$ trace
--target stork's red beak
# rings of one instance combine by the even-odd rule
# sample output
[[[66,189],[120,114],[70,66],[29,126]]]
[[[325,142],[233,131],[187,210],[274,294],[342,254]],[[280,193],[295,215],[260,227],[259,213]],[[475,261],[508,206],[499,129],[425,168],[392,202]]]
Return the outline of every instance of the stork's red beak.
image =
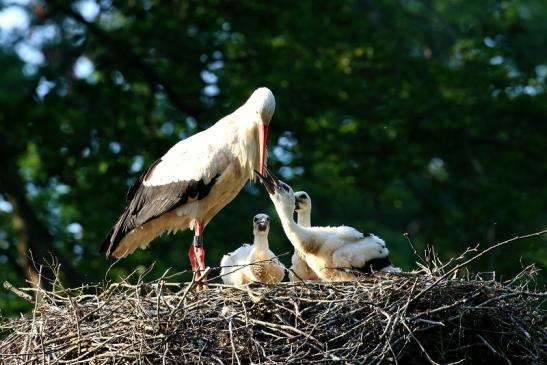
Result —
[[[259,150],[260,156],[259,154],[260,162],[260,174],[264,174],[265,163],[266,157],[267,137],[268,131],[268,126],[267,124],[259,123]]]

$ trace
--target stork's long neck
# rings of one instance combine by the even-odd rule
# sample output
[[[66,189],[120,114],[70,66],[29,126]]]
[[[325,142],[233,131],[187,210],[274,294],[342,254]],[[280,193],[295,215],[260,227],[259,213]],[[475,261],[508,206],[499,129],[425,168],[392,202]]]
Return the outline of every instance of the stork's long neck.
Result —
[[[253,245],[253,249],[257,249],[262,251],[266,251],[269,249],[269,245],[267,235],[262,232],[260,233],[256,233],[255,231]]]
[[[309,209],[305,209],[303,210],[299,210],[297,213],[297,219],[298,225],[302,226],[303,227],[311,227],[311,210]]]
[[[260,140],[267,137],[267,127],[273,116],[275,109],[275,98],[270,90],[264,86],[255,90],[246,102],[235,111],[218,122],[227,127],[220,129],[222,141],[230,141],[229,148],[238,161],[242,170],[240,176],[246,180],[255,178],[254,169],[261,170],[260,166],[263,161],[265,163],[265,151],[259,151]],[[267,141],[265,139],[263,146],[265,147]],[[260,158],[261,155],[264,157],[262,162]],[[264,133],[259,133],[261,128]]]
[[[236,139],[232,145],[232,150],[240,165],[243,171],[244,176],[249,179],[254,176],[254,170],[259,168],[260,163],[259,160],[259,154],[258,127],[256,121],[251,121],[241,125],[237,125]]]
[[[290,241],[297,250],[301,252],[308,252],[313,244],[310,239],[310,234],[305,227],[295,223],[293,217],[294,206],[285,206],[281,203],[274,201],[274,204],[278,215],[281,221],[283,229],[286,235]]]

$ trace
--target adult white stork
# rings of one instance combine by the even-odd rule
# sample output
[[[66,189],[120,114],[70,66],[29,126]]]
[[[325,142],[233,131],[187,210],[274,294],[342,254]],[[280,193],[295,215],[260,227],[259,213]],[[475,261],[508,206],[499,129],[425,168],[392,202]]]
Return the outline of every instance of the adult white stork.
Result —
[[[295,198],[293,190],[290,186],[276,178],[272,173],[266,169],[266,178],[257,172],[263,184],[267,190],[279,216],[286,235],[295,248],[302,254],[310,268],[315,272],[320,279],[328,281],[355,280],[357,272],[364,273],[369,273],[373,271],[384,271],[397,272],[400,270],[393,267],[388,257],[389,252],[383,240],[372,234],[366,235],[349,226],[327,227],[302,227],[294,222],[293,215],[295,208]]]
[[[127,194],[127,206],[102,243],[101,252],[106,252],[107,257],[124,257],[133,252],[139,247],[146,248],[150,241],[166,231],[173,233],[187,228],[194,230],[194,240],[188,252],[194,275],[205,268],[205,251],[203,245],[203,231],[212,218],[236,196],[248,180],[254,178],[254,169],[263,172],[266,161],[266,151],[268,127],[275,110],[275,98],[268,88],[263,87],[254,91],[245,104],[207,129],[175,144],[165,155],[151,165],[139,178],[129,190]]]

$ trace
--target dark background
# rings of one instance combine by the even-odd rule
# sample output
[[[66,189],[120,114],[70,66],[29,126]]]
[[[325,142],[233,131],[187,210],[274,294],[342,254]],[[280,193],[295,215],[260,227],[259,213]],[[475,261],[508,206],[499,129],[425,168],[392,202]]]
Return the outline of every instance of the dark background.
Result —
[[[385,238],[390,248],[393,262],[408,271],[415,267],[413,254],[402,233],[409,232],[420,250],[429,242],[447,259],[478,243],[484,247],[497,241],[545,229],[547,196],[545,151],[547,130],[547,3],[542,0],[467,1],[459,0],[419,1],[212,1],[42,1],[2,1],[0,7],[0,279],[25,287],[25,280],[36,280],[29,252],[37,263],[59,259],[63,285],[74,286],[102,280],[111,263],[98,253],[99,244],[123,208],[126,190],[143,170],[177,141],[204,129],[243,103],[255,88],[268,85],[278,101],[269,136],[269,166],[297,190],[306,190],[313,199],[312,222],[317,225],[350,225]],[[252,217],[261,211],[272,215],[271,247],[288,265],[293,249],[284,236],[270,200],[260,186],[250,184],[209,224],[205,238],[208,265],[217,266],[223,254],[252,239]],[[139,273],[156,261],[152,276],[157,277],[169,266],[175,271],[188,269],[187,251],[192,232],[163,237],[111,267],[107,277],[114,280],[136,269]],[[534,261],[543,270],[547,262],[545,237],[514,242],[480,259],[470,268],[475,271],[497,271],[497,277],[507,278]],[[14,315],[29,308],[4,289],[0,293],[1,314]],[[546,274],[540,274],[538,284],[544,286]]]

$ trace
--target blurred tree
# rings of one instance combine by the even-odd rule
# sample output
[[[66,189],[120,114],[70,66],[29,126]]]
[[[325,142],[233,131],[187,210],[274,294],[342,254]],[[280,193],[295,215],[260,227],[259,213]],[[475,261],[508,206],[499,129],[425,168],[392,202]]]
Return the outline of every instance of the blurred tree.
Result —
[[[271,126],[270,165],[296,188],[309,191],[314,203],[312,218],[316,224],[349,224],[377,233],[389,242],[395,262],[408,269],[414,261],[401,233],[410,232],[422,248],[425,242],[433,243],[446,258],[477,242],[486,244],[511,236],[535,231],[545,227],[547,192],[543,187],[547,169],[541,141],[547,130],[545,79],[547,75],[545,1],[490,0],[479,2],[457,0],[228,2],[217,0],[193,1],[60,1],[4,3],[0,10],[21,9],[31,23],[13,34],[2,34],[0,93],[0,261],[7,269],[0,272],[0,277],[21,285],[23,277],[36,282],[36,269],[31,265],[28,249],[38,263],[52,255],[59,258],[68,286],[102,279],[111,263],[97,253],[100,241],[122,209],[125,191],[145,167],[179,140],[205,128],[242,103],[253,89],[264,84],[272,89],[279,104]],[[251,216],[260,211],[276,216],[266,195],[258,185],[251,185],[211,223],[208,233],[208,264],[216,265],[224,253],[251,239]],[[187,269],[186,253],[191,233],[158,239],[151,247],[115,264],[109,272],[114,278],[157,261],[155,274],[168,268]],[[511,275],[527,262],[547,266],[546,240],[537,238],[496,251],[473,268]],[[270,239],[277,253],[293,251],[275,222]],[[0,307],[11,313],[22,308],[7,293],[0,293]]]

